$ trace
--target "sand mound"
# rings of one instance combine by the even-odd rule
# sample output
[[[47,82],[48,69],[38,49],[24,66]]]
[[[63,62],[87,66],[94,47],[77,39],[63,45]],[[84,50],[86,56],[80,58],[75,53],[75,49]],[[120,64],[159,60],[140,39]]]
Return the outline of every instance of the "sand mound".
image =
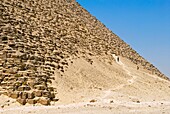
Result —
[[[68,113],[67,110],[71,113],[77,111],[80,113],[84,113],[81,111],[88,109],[85,113],[91,110],[96,113],[99,108],[103,112],[109,112],[108,110],[119,108],[125,109],[125,111],[131,108],[135,110],[139,108],[139,111],[149,106],[150,107],[154,106],[154,110],[162,106],[167,110],[170,110],[166,107],[169,105],[170,97],[170,84],[167,77],[158,70],[157,68],[142,57],[127,44],[83,8],[74,0],[1,0],[0,3],[0,72],[0,88],[1,106],[0,113],[48,113],[48,111],[56,112],[65,111],[62,113]],[[55,106],[44,107],[39,104],[46,105],[53,105]],[[55,110],[59,108],[64,108],[61,110]]]

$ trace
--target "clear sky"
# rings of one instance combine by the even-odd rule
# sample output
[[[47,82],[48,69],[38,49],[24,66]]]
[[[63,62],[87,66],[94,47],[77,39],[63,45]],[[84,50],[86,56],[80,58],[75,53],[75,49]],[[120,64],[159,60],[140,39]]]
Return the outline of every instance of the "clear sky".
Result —
[[[103,23],[111,30],[127,43],[142,56],[147,60],[153,64],[159,69],[166,75],[170,78],[170,0],[77,0],[78,4],[79,3],[93,15]]]

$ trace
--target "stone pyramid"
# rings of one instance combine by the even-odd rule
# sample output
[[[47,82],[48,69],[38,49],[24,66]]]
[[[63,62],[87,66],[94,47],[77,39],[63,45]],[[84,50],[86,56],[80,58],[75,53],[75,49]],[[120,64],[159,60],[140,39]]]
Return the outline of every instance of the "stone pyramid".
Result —
[[[56,96],[57,92],[56,88],[52,84],[53,80],[55,80],[55,71],[59,72],[63,76],[69,65],[73,63],[73,59],[79,58],[80,56],[84,57],[87,62],[92,63],[88,56],[109,56],[113,54],[124,57],[128,59],[135,64],[139,65],[143,68],[148,70],[148,72],[153,73],[163,78],[168,79],[167,77],[162,74],[159,70],[147,61],[142,57],[134,50],[127,44],[111,31],[103,24],[84,9],[74,0],[0,0],[0,88],[1,94],[6,95],[15,99],[22,104],[30,103],[31,104],[40,103],[44,105],[49,105],[51,101],[56,101],[58,100]]]

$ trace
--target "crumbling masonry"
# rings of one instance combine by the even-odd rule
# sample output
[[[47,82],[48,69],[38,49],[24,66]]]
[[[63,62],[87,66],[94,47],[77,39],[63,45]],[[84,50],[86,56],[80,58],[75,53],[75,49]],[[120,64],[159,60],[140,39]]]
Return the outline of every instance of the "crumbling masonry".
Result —
[[[161,77],[167,79],[158,69],[148,62],[135,51],[128,45],[117,36],[109,30],[100,22],[96,18],[92,16],[75,1],[73,0],[0,0],[0,88],[1,94],[4,94],[16,99],[22,104],[30,103],[31,104],[40,103],[45,105],[49,105],[51,101],[56,101],[57,90],[51,86],[52,80],[54,80],[55,72],[56,70],[62,73],[65,71],[73,58],[78,56],[80,53],[84,53],[86,49],[94,56],[103,54],[108,55],[114,53],[120,56],[125,57],[130,60],[134,63],[141,66],[149,71],[151,71]]]

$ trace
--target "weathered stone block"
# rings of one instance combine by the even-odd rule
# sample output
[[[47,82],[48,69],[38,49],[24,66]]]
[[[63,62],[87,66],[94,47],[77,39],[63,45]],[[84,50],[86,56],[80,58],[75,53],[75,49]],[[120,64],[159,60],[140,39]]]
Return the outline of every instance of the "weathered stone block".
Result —
[[[35,91],[33,92],[35,96],[40,97],[42,96],[42,91]]]
[[[14,92],[10,94],[10,97],[16,99],[19,97],[19,93],[18,92]]]
[[[19,102],[21,105],[25,105],[26,103],[26,99],[22,99],[20,98],[16,100],[18,101],[16,102]]]
[[[41,98],[36,102],[41,104],[44,105],[50,105],[50,100],[45,98]]]
[[[37,100],[33,99],[29,99],[28,98],[27,103],[32,104],[36,104],[37,102]]]
[[[23,86],[19,86],[21,87],[18,87],[18,91],[24,91],[24,87]]]
[[[50,91],[54,91],[54,88],[52,87],[48,87],[49,92]]]
[[[39,90],[45,90],[45,86],[41,85],[36,85],[36,87],[35,88]]]
[[[55,98],[55,94],[54,93],[50,93],[49,98],[51,99]]]
[[[25,85],[24,90],[28,91],[32,89],[28,86],[26,86]]]
[[[29,81],[28,84],[30,87],[34,88],[35,84],[35,82],[33,81]]]
[[[28,93],[24,92],[22,92],[21,97],[23,99],[27,99],[28,97]]]
[[[28,99],[33,99],[35,97],[34,93],[28,93]]]
[[[49,91],[43,91],[42,94],[43,97],[45,97],[49,98],[51,94]]]

